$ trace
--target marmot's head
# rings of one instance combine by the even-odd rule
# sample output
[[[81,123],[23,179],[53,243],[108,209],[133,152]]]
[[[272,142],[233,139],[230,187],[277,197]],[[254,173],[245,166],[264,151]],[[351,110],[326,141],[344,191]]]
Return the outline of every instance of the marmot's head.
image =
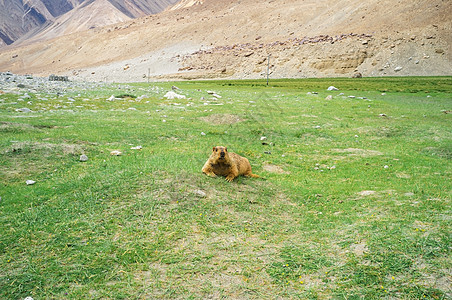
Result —
[[[215,160],[221,161],[225,161],[225,160],[229,159],[229,154],[228,156],[227,148],[222,146],[216,146],[218,147],[213,147],[213,153]]]

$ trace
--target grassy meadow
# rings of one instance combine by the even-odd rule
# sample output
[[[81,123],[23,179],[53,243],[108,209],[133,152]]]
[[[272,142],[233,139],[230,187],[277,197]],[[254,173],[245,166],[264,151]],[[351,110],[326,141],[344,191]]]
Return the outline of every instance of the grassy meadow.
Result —
[[[94,89],[70,88],[49,91],[31,90],[24,86],[0,95],[0,299],[111,299],[404,299],[447,299],[451,298],[452,92],[452,77],[422,78],[407,78],[272,80],[267,88],[264,81],[195,81],[168,83],[106,84]],[[222,177],[210,178],[201,173],[201,169],[213,146],[222,145],[250,160],[254,173],[264,177],[259,179],[241,177],[228,184]],[[184,99],[167,99],[163,96],[173,87]],[[15,111],[25,107],[32,109],[29,113]],[[89,157],[86,162],[79,161],[82,153]],[[327,91],[328,86],[335,86],[340,91]],[[123,153],[118,156],[109,154],[115,150]]]

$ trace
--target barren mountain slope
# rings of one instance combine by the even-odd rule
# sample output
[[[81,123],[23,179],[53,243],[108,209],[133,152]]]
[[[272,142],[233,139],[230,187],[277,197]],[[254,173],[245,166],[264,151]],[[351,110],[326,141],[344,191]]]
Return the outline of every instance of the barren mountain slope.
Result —
[[[152,78],[211,78],[216,77],[257,78],[263,76],[266,58],[271,54],[272,77],[347,76],[360,71],[364,76],[397,75],[450,75],[452,68],[450,15],[452,4],[449,0],[401,0],[397,1],[381,0],[358,1],[320,0],[235,0],[231,1],[215,0],[205,0],[202,4],[176,10],[169,10],[157,15],[142,18],[117,25],[98,28],[48,41],[36,43],[22,47],[3,49],[0,55],[0,70],[46,75],[52,73],[68,74],[87,79],[129,81],[141,81],[150,70]]]
[[[28,0],[0,0],[0,47],[4,45],[13,43],[17,44],[30,39],[35,41],[41,39],[45,39],[57,37],[62,34],[73,33],[82,30],[86,30],[93,27],[104,26],[160,12],[169,6],[177,2],[179,0]]]

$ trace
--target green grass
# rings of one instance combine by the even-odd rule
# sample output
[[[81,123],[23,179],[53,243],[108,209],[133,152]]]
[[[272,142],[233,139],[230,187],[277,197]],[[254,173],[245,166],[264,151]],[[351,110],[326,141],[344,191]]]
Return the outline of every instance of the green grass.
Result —
[[[452,137],[450,112],[452,105],[452,77],[272,80],[267,88],[264,81],[211,81],[97,86],[91,89],[69,89],[64,96],[51,91],[28,92],[32,99],[20,100],[24,92],[0,94],[0,299],[20,299],[31,296],[35,299],[145,299],[168,298],[199,299],[210,298],[257,299],[293,298],[308,299],[450,299]],[[210,178],[201,173],[201,168],[215,145],[223,145],[249,159],[255,172],[265,179],[239,178],[229,184],[222,178]],[[168,100],[162,97],[175,84],[188,99]],[[223,97],[214,101],[207,90],[212,90]],[[15,112],[22,107],[31,108],[33,113]],[[87,154],[89,161],[79,162],[80,154]],[[326,91],[329,85],[335,85],[340,91]],[[112,150],[122,151],[122,156],[109,155]],[[124,95],[113,101],[106,101],[112,95]],[[28,179],[37,181],[34,185],[25,185]],[[140,145],[142,150],[130,149]]]

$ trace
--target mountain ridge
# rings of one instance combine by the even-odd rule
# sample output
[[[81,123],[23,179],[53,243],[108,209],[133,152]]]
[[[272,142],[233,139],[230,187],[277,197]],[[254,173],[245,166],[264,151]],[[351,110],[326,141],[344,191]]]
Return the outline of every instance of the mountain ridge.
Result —
[[[16,0],[0,1],[0,47],[16,43],[21,43],[29,39],[37,40],[58,37],[59,35],[82,30],[86,30],[93,27],[104,26],[133,19],[160,12],[177,2],[179,0],[53,0],[49,1],[43,0],[34,0],[30,1]],[[66,30],[60,27],[69,26]],[[93,15],[93,10],[97,12]]]
[[[96,28],[44,42],[38,42],[24,46],[10,47],[0,52],[0,69],[23,73],[45,74],[55,73],[68,75],[75,79],[92,80],[143,81],[150,74],[152,79],[235,78],[263,78],[265,71],[263,61],[271,54],[271,75],[275,77],[305,77],[350,76],[358,72],[365,76],[434,75],[452,75],[452,55],[450,50],[452,26],[449,20],[452,3],[444,0],[408,1],[371,0],[364,2],[356,0],[343,1],[335,0],[287,0],[277,3],[271,0],[244,0],[238,1],[204,0],[202,4],[174,9],[170,8],[159,14],[140,18],[114,25]],[[354,34],[346,39],[333,41],[319,37],[333,37]],[[305,39],[312,40],[301,44],[289,42],[294,39]],[[246,44],[256,45],[257,49],[250,49]]]

